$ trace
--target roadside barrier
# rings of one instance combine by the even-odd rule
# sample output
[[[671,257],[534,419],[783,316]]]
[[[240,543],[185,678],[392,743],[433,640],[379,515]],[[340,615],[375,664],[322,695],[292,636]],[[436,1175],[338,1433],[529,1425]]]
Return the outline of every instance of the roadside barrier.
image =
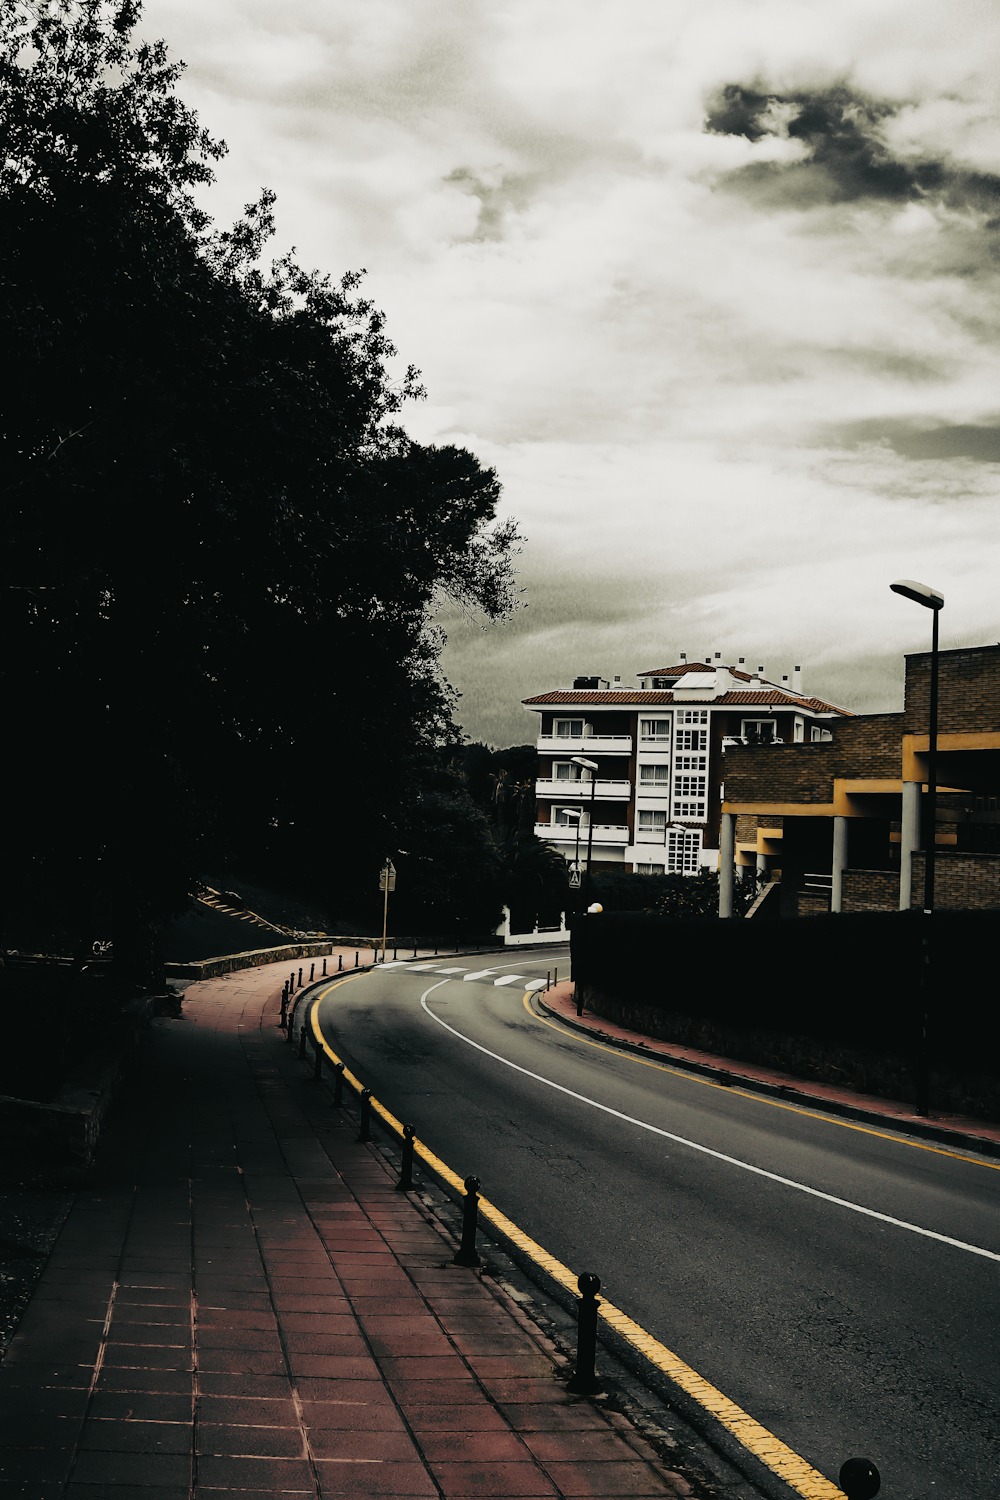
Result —
[[[372,1091],[369,1087],[361,1091],[360,1102],[360,1116],[358,1142],[363,1143],[367,1142],[371,1139],[370,1130],[371,1108]]]
[[[840,1487],[849,1500],[870,1500],[878,1493],[880,1486],[880,1474],[873,1462],[865,1458],[854,1458],[846,1461],[840,1470],[839,1479]]]
[[[601,1286],[600,1278],[596,1274],[584,1273],[579,1276],[578,1285],[581,1295],[577,1305],[578,1335],[577,1359],[575,1372],[568,1382],[567,1389],[577,1394],[594,1395],[601,1390],[602,1382],[596,1374],[596,1361],[598,1310],[597,1296]]]
[[[478,1267],[482,1262],[476,1248],[476,1238],[478,1226],[478,1189],[482,1186],[479,1177],[471,1175],[464,1179],[465,1197],[463,1203],[463,1227],[460,1247],[453,1258],[454,1263],[466,1267]]]
[[[592,1272],[577,1276],[480,1195],[481,1179],[471,1175],[463,1180],[416,1138],[414,1126],[402,1124],[347,1067],[325,1041],[319,1028],[317,999],[304,1014],[300,1034],[300,1058],[305,1059],[308,1036],[315,1051],[314,1078],[320,1079],[324,1055],[334,1070],[333,1107],[341,1107],[345,1082],[360,1102],[359,1143],[370,1141],[372,1109],[378,1114],[382,1126],[403,1145],[397,1190],[411,1191],[414,1154],[419,1154],[425,1167],[452,1191],[464,1189],[462,1238],[453,1263],[477,1269],[482,1263],[476,1247],[480,1209],[509,1251],[573,1296],[577,1317],[577,1355],[575,1369],[567,1388],[577,1394],[595,1395],[603,1389],[596,1368],[598,1318],[603,1317],[613,1344],[621,1342],[629,1353],[638,1352],[656,1374],[665,1375],[683,1399],[678,1408],[699,1432],[705,1425],[721,1427],[743,1450],[805,1500],[874,1500],[882,1481],[876,1465],[868,1458],[851,1458],[840,1467],[839,1488],[612,1304],[600,1296],[601,1279]],[[287,1040],[292,1040],[296,1003],[287,1021]],[[731,1464],[735,1455],[718,1448]]]
[[[403,1125],[403,1140],[402,1157],[399,1180],[396,1185],[396,1191],[411,1191],[414,1185],[412,1180],[413,1158],[413,1142],[415,1134],[415,1127],[411,1124]],[[339,1066],[343,1069],[343,1064]]]

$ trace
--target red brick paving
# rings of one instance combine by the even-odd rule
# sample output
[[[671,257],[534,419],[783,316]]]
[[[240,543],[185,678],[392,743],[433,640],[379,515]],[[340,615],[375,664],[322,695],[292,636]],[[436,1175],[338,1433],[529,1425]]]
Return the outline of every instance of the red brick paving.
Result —
[[[932,1113],[926,1117],[918,1117],[913,1106],[903,1101],[886,1099],[854,1089],[805,1080],[784,1071],[728,1058],[653,1038],[586,1011],[578,1018],[572,982],[562,982],[537,997],[554,1018],[569,1022],[571,1026],[611,1041],[624,1041],[668,1062],[691,1062],[725,1071],[737,1086],[743,1084],[752,1089],[756,1082],[802,1093],[819,1109],[832,1104],[860,1109],[878,1117],[889,1128],[912,1132],[923,1124],[934,1128],[942,1139],[950,1132],[1000,1146],[1000,1126],[977,1118],[949,1113]]]
[[[475,1272],[452,1265],[452,1248],[410,1195],[400,1195],[373,1149],[360,1145],[346,1116],[335,1113],[276,1025],[286,964],[193,984],[186,993],[183,1020],[154,1022],[126,1094],[108,1124],[92,1179],[78,1196],[0,1370],[0,1496],[51,1500],[186,1500],[229,1495],[471,1500],[475,1497],[675,1496],[685,1492],[624,1422],[567,1393],[558,1364]]]

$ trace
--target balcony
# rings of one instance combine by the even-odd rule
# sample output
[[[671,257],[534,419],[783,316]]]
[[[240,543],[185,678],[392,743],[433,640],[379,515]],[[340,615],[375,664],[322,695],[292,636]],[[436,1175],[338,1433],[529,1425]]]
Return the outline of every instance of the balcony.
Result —
[[[533,825],[536,837],[560,844],[576,845],[576,822],[569,824],[542,823]],[[595,849],[602,845],[627,845],[629,841],[629,831],[626,825],[607,825],[596,823],[593,826],[593,845]],[[580,831],[580,849],[585,849],[588,839],[588,825],[584,822]]]
[[[583,798],[590,800],[592,783],[588,780],[574,780],[558,778],[541,778],[536,781],[536,797],[571,799]],[[595,800],[628,800],[631,792],[631,782],[627,779],[610,779],[598,778],[594,792]]]
[[[632,739],[630,735],[598,735],[590,734],[578,737],[568,736],[542,735],[538,738],[537,747],[540,752],[577,754],[591,751],[603,754],[623,754],[630,755],[632,750]]]

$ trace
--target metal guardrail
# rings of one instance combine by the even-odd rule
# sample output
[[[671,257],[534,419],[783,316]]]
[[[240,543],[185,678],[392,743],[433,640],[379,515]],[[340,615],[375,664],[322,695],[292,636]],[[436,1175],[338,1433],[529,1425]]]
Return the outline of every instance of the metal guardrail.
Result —
[[[306,1060],[307,1039],[311,1032],[314,1053],[313,1080],[322,1082],[324,1057],[334,1073],[333,1108],[342,1107],[345,1083],[359,1101],[358,1143],[367,1143],[371,1137],[371,1113],[374,1105],[384,1129],[402,1145],[402,1158],[395,1190],[412,1191],[413,1160],[416,1138],[414,1125],[401,1123],[374,1098],[372,1089],[364,1085],[330,1050],[317,1029],[316,1002],[300,1024],[300,1059]],[[577,1394],[598,1394],[604,1387],[596,1368],[599,1314],[603,1311],[617,1333],[616,1323],[635,1329],[628,1318],[599,1297],[601,1277],[587,1271],[575,1278],[579,1296],[576,1300],[577,1344],[575,1367],[566,1387]],[[479,1231],[480,1179],[472,1174],[462,1181],[426,1148],[420,1145],[420,1154],[433,1173],[454,1192],[461,1185],[463,1218],[461,1242],[452,1259],[455,1264],[475,1269],[482,1263],[475,1242]],[[820,1487],[793,1485],[801,1495],[822,1495],[825,1500],[873,1500],[881,1486],[881,1474],[872,1460],[864,1457],[849,1458],[841,1467],[838,1478],[839,1490],[788,1450],[790,1456],[818,1482]],[[562,1272],[558,1279],[564,1286],[572,1275],[490,1205],[490,1216],[506,1239],[512,1233],[548,1261],[548,1273]],[[282,1023],[288,1043],[293,1040],[294,1016],[301,994],[288,1012],[289,985],[294,979],[294,972],[282,993]],[[783,1447],[770,1433],[765,1436]]]

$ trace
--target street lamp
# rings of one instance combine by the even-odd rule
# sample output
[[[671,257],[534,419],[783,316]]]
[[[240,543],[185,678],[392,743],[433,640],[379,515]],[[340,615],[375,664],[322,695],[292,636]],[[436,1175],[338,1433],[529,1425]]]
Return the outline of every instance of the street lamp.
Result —
[[[590,816],[588,826],[588,840],[585,897],[588,903],[591,893],[591,871],[593,830],[595,803],[597,763],[578,756],[572,756],[572,762],[591,771],[591,797]]]
[[[936,589],[913,580],[903,579],[890,584],[891,590],[933,611],[929,716],[928,771],[928,795],[923,837],[925,856],[925,875],[923,903],[921,988],[923,1003],[921,1053],[917,1084],[917,1114],[926,1117],[929,1107],[928,1021],[931,993],[931,932],[929,920],[933,912],[934,899],[936,835],[938,701],[938,660],[939,614],[944,605],[944,596]]]

